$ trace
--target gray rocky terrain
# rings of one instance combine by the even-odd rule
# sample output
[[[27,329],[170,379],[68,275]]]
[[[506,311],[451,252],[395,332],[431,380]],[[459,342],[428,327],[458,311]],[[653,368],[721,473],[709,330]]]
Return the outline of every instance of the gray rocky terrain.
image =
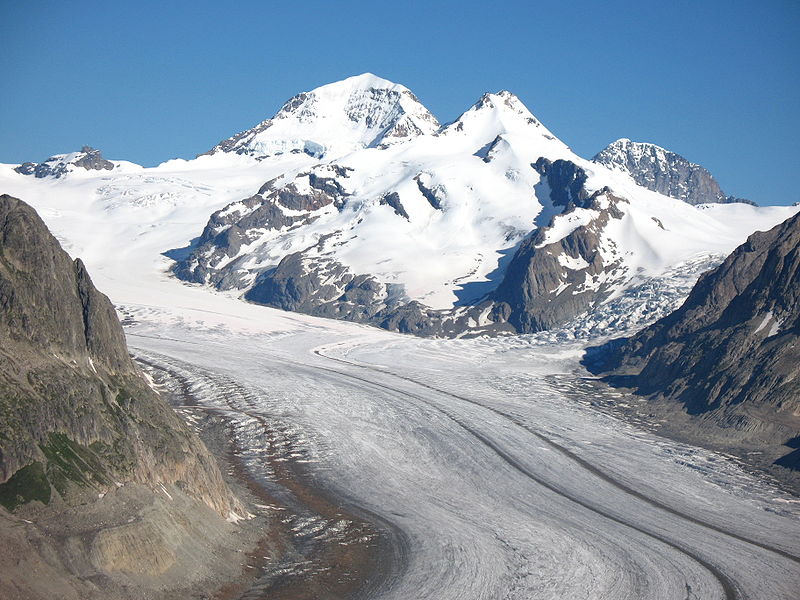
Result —
[[[738,202],[755,204],[748,200],[724,194],[719,185],[710,172],[703,167],[689,161],[680,155],[650,143],[636,142],[626,139],[620,139],[610,144],[593,157],[593,161],[611,168],[618,169],[630,175],[637,184],[656,192],[682,200],[693,205],[708,203],[725,203]]]
[[[586,363],[594,372],[609,375],[608,381],[614,385],[629,387],[650,399],[650,409],[671,411],[686,434],[741,454],[761,456],[761,461],[796,469],[800,466],[795,448],[800,437],[800,244],[800,214],[768,231],[755,233],[717,268],[701,276],[685,302],[679,309],[628,339],[614,341],[587,354]]]
[[[216,577],[235,577],[240,567],[230,514],[246,514],[223,480],[216,462],[198,438],[152,389],[127,352],[123,331],[110,300],[95,288],[82,262],[68,257],[31,206],[7,195],[0,196],[0,480],[0,536],[4,540],[0,556],[0,598],[114,598],[165,597],[179,589],[186,591]]]
[[[586,173],[571,161],[541,159],[532,166],[546,179],[552,205],[566,215],[578,208],[597,210],[597,217],[555,242],[547,243],[550,227],[542,227],[520,245],[507,269],[502,281],[490,298],[496,303],[505,303],[509,308],[509,320],[517,332],[525,333],[546,330],[565,323],[597,305],[609,295],[612,288],[625,275],[621,260],[605,260],[600,250],[603,230],[611,219],[619,219],[623,216],[617,206],[627,201],[613,195],[606,187],[591,194],[585,189]],[[590,285],[596,278],[598,285]],[[574,268],[563,268],[570,263]]]
[[[37,178],[43,178],[47,177],[60,178],[67,174],[75,167],[87,170],[114,170],[115,164],[103,158],[101,151],[85,145],[81,151],[72,155],[59,155],[53,156],[40,163],[26,162],[15,168],[16,172],[25,175],[33,175]]]

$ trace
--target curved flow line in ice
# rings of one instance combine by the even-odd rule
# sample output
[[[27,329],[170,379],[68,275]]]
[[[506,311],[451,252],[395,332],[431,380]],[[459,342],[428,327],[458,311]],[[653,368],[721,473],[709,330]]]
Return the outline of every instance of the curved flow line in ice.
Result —
[[[323,370],[335,373],[399,395],[411,398],[442,414],[491,450],[504,462],[519,473],[552,492],[592,512],[623,526],[627,527],[656,540],[689,557],[707,570],[722,588],[725,600],[738,600],[742,599],[732,580],[719,569],[695,553],[661,536],[634,525],[566,492],[547,482],[531,472],[496,444],[439,406],[419,396],[350,374],[323,367],[317,367]],[[383,373],[388,373],[344,360],[323,355],[318,350],[312,351],[319,356],[337,362]],[[446,395],[495,411],[490,408],[466,399],[442,391]],[[400,378],[438,392],[440,390],[401,376],[396,376]],[[557,451],[559,446],[535,433],[527,430],[546,443],[551,444]]]
[[[531,428],[513,416],[494,408],[473,400],[393,372],[346,360],[325,355],[318,349],[314,349],[313,353],[321,357],[348,365],[389,375],[435,392],[487,410],[509,421],[516,426],[523,429],[601,479],[628,494],[654,507],[695,524],[709,529],[747,544],[752,545],[776,554],[791,561],[800,564],[800,558],[786,551],[745,537],[681,512],[648,496],[634,489],[614,478],[594,465],[583,459],[570,450]],[[390,389],[394,389],[380,384],[373,384]]]
[[[589,501],[576,497],[558,486],[542,479],[493,441],[468,425],[439,405],[419,395],[340,370],[294,361],[281,357],[281,362],[288,365],[295,365],[305,370],[319,370],[328,372],[339,377],[345,377],[384,391],[419,402],[443,415],[488,448],[511,468],[546,489],[602,517],[658,541],[689,558],[705,569],[717,582],[725,600],[741,600],[746,597],[739,586],[717,567],[692,550],[613,514]],[[311,351],[319,357],[348,366],[394,377],[412,384],[492,412],[522,429],[592,474],[629,495],[680,518],[737,540],[777,554],[796,563],[800,562],[796,556],[784,551],[740,536],[675,510],[628,487],[552,440],[527,426],[514,417],[494,408],[416,380],[379,368],[325,355],[322,346]],[[393,578],[396,582],[398,573],[396,571]]]
[[[252,410],[260,408],[254,392],[230,377],[223,374],[205,370],[191,363],[148,350],[137,349],[138,360],[149,366],[163,371],[187,384],[198,384],[215,389],[227,408],[224,412],[229,420],[232,415],[243,415],[259,423],[265,432],[270,429],[264,415]],[[389,554],[384,559],[381,571],[373,574],[362,582],[361,587],[350,596],[351,600],[369,600],[373,594],[391,587],[395,581],[400,580],[409,564],[410,544],[403,530],[395,524],[378,514],[347,497],[325,490],[326,495],[330,493],[332,500],[339,502],[339,508],[365,520],[382,533],[385,539],[383,552]],[[265,590],[263,583],[257,582],[255,586],[239,599],[262,598]],[[176,341],[183,343],[195,343],[172,338],[134,334],[129,335]],[[212,410],[220,411],[220,407]]]
[[[703,567],[716,579],[723,591],[726,600],[738,600],[742,597],[733,581],[718,568],[694,552],[658,534],[639,527],[611,514],[604,510],[570,494],[532,473],[495,443],[438,405],[417,395],[347,373],[324,367],[315,367],[331,372],[404,396],[412,398],[439,412],[477,439],[501,458],[505,463],[543,487],[605,518],[657,540],[692,559]],[[697,525],[781,556],[796,563],[800,563],[799,558],[785,551],[744,537],[680,512],[639,492],[620,482],[564,447],[526,425],[514,417],[499,410],[408,377],[384,370],[323,354],[319,347],[311,351],[322,358],[350,366],[391,376],[455,399],[490,411],[524,430],[594,475],[625,493],[654,507]]]

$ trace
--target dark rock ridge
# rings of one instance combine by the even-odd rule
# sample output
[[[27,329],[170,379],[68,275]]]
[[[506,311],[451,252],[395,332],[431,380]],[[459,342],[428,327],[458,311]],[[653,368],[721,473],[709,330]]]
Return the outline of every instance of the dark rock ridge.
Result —
[[[181,482],[187,491],[227,517],[235,501],[223,483],[215,462],[199,441],[151,389],[127,353],[123,332],[111,302],[95,288],[81,260],[71,260],[32,208],[17,199],[0,195],[0,378],[2,418],[0,422],[0,481],[6,483],[22,470],[35,468],[40,473],[44,496],[69,500],[71,492],[86,488],[102,491],[114,488],[115,482],[134,481],[150,485]],[[3,493],[7,508],[26,502],[25,493],[13,497]]]
[[[383,196],[380,201],[380,204],[390,206],[394,210],[395,214],[407,220],[411,220],[402,203],[399,194],[396,192],[391,192]]]
[[[422,175],[417,175],[414,179],[421,194],[435,210],[442,210],[442,198],[443,194],[441,189],[431,188],[422,181]]]
[[[508,305],[510,312],[509,321],[518,333],[527,333],[549,329],[562,324],[594,307],[609,296],[614,286],[624,279],[626,272],[620,257],[615,256],[613,241],[607,239],[605,256],[601,251],[603,230],[610,220],[624,217],[618,205],[627,201],[612,194],[607,187],[589,194],[585,187],[586,173],[572,162],[563,160],[550,161],[541,157],[532,167],[541,174],[549,190],[552,206],[563,208],[558,215],[567,215],[579,209],[585,209],[593,213],[590,220],[559,239],[550,241],[554,221],[546,227],[539,228],[521,244],[509,265],[500,284],[490,297],[494,302]]]
[[[748,200],[725,195],[717,182],[707,170],[677,154],[650,143],[634,142],[627,139],[621,139],[612,143],[592,158],[593,162],[621,170],[630,175],[637,184],[651,190],[686,202],[693,205],[708,203],[754,203]]]
[[[586,363],[594,372],[610,374],[612,383],[636,388],[637,392],[658,401],[677,403],[700,422],[716,424],[727,430],[728,443],[752,448],[785,443],[800,434],[800,218],[799,214],[768,231],[754,233],[717,268],[701,276],[685,302],[679,309],[627,340],[620,340],[587,354]]]
[[[100,151],[89,146],[84,146],[75,156],[69,155],[56,155],[41,163],[26,162],[15,168],[16,172],[25,175],[33,175],[37,178],[51,177],[59,178],[67,174],[75,167],[91,170],[112,170],[116,167],[112,162],[104,159]]]

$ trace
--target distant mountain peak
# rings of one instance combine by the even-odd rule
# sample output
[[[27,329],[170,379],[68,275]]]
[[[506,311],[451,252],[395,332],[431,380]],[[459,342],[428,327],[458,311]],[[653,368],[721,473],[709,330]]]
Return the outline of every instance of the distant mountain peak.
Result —
[[[520,99],[514,94],[506,89],[495,93],[485,92],[481,97],[467,112],[488,111],[493,111],[510,112],[526,119],[532,119],[538,123],[538,121]]]
[[[319,158],[332,158],[362,148],[389,144],[421,135],[434,133],[440,127],[437,120],[406,87],[368,73],[364,73],[301,93],[288,100],[273,118],[264,121],[252,128],[221,142],[208,153],[229,152],[254,156],[258,158],[290,152],[295,153],[303,152]]]
[[[94,170],[112,170],[116,167],[114,163],[103,158],[101,151],[86,145],[78,152],[54,155],[40,163],[26,162],[15,168],[16,172],[25,175],[33,175],[37,178],[51,177],[60,178],[75,170],[76,167],[89,171]]]
[[[691,162],[680,155],[650,142],[636,142],[626,138],[619,138],[593,157],[592,161],[628,174],[637,184],[649,189],[694,205],[708,203],[728,203],[737,202],[753,204],[748,200],[726,196],[710,172],[700,165]]]
[[[516,95],[507,90],[501,90],[494,93],[488,92],[483,94],[479,100],[475,103],[474,107],[479,109],[482,108],[507,108],[522,114],[529,113],[528,109]]]
[[[441,135],[466,135],[472,137],[481,144],[490,144],[500,136],[511,135],[531,149],[533,159],[554,152],[563,153],[568,147],[551,133],[516,95],[506,89],[495,93],[485,93],[466,111],[442,129]]]

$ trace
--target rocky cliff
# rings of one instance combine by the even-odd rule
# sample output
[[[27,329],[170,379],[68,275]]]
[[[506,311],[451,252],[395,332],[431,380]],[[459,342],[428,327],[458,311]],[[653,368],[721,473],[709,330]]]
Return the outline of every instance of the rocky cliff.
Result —
[[[610,382],[632,387],[653,399],[679,403],[688,414],[728,429],[722,435],[731,443],[749,446],[792,444],[800,430],[800,215],[796,215],[768,231],[755,233],[717,268],[701,276],[684,304],[676,311],[630,338],[593,351],[587,357],[587,364],[596,372],[613,374]]]
[[[585,171],[572,162],[563,160],[552,162],[543,158],[531,166],[541,174],[553,207],[560,212],[555,215],[562,219],[573,219],[581,223],[564,236],[553,236],[555,220],[537,230],[519,246],[499,286],[490,296],[495,302],[507,304],[510,308],[509,321],[518,332],[527,333],[545,330],[564,323],[600,304],[625,277],[626,273],[622,258],[611,241],[605,239],[604,231],[611,220],[624,218],[619,206],[627,201],[612,194],[608,187],[590,193],[585,186],[587,177]]]
[[[0,196],[0,506],[4,541],[18,549],[13,568],[0,556],[4,575],[0,597],[39,597],[24,565],[39,565],[80,597],[93,595],[78,583],[88,577],[107,578],[134,573],[150,576],[173,575],[172,566],[189,559],[185,548],[210,543],[209,530],[195,539],[185,515],[193,513],[221,527],[232,513],[243,510],[224,482],[216,462],[200,441],[151,388],[128,354],[122,329],[110,300],[95,288],[81,260],[71,260],[32,208],[11,196]],[[14,514],[27,516],[25,529],[6,529]],[[51,538],[43,531],[57,525],[60,533]],[[121,505],[116,511],[101,510],[98,504]]]

